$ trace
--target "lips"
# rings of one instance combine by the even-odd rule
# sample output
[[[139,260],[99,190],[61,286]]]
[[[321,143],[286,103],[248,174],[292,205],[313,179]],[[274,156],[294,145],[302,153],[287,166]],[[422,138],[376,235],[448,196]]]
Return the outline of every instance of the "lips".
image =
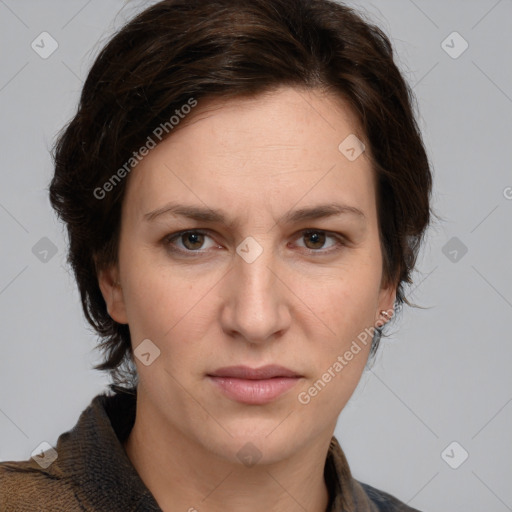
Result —
[[[269,365],[259,368],[252,368],[245,366],[236,366],[220,368],[206,376],[223,395],[230,399],[241,403],[255,405],[263,405],[276,399],[295,386],[302,377],[301,375],[287,368],[277,365]]]
[[[258,368],[251,368],[247,366],[234,366],[221,368],[210,374],[210,376],[221,377],[229,377],[241,379],[256,380],[267,379],[281,377],[300,377],[301,375],[287,368],[277,365],[268,365]]]

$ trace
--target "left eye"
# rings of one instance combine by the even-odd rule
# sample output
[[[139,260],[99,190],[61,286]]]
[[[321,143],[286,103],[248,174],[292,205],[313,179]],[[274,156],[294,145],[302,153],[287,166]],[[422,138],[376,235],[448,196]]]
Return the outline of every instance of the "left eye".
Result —
[[[315,251],[319,249],[325,249],[324,245],[327,238],[331,238],[334,239],[338,237],[327,235],[325,231],[317,230],[308,230],[301,233],[301,238],[308,240],[312,247],[305,246],[309,250]],[[329,247],[333,247],[337,243],[335,242]]]

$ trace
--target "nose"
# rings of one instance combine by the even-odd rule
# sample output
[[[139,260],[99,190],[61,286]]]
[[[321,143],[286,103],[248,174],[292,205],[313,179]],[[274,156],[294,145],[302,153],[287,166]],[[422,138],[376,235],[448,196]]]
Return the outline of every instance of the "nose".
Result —
[[[252,344],[263,344],[283,335],[290,326],[291,318],[289,301],[291,293],[285,284],[285,276],[280,274],[271,250],[263,251],[254,261],[250,262],[239,255],[235,255],[233,263],[234,267],[227,275],[224,284],[221,322],[224,332]]]

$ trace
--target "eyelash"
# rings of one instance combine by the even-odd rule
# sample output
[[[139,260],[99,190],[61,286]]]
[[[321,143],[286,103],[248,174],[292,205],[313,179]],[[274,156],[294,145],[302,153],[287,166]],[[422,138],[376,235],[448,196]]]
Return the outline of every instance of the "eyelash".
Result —
[[[180,254],[186,257],[196,257],[208,251],[198,250],[185,250],[176,248],[173,244],[174,241],[187,234],[197,234],[207,236],[212,238],[209,232],[201,229],[193,229],[176,232],[168,235],[163,239],[164,246],[171,252]],[[323,233],[327,235],[326,238],[334,238],[337,244],[328,250],[301,248],[309,254],[314,256],[327,255],[337,251],[342,247],[346,245],[346,240],[341,234],[333,233],[325,230],[315,229],[305,229],[300,232],[299,238],[315,233]]]

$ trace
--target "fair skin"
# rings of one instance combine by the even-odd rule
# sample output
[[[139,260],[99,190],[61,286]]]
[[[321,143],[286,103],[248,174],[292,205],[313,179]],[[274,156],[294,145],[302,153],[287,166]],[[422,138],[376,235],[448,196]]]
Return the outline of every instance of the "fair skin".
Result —
[[[98,280],[110,314],[118,323],[129,324],[133,348],[149,338],[161,353],[148,367],[134,357],[139,377],[136,422],[124,448],[139,474],[164,511],[294,511],[325,512],[329,500],[323,474],[329,443],[340,413],[354,391],[366,365],[370,342],[307,404],[299,402],[298,395],[310,388],[365,329],[383,323],[380,311],[393,309],[396,287],[383,285],[382,260],[377,219],[375,182],[368,158],[369,146],[357,160],[349,161],[337,147],[351,133],[364,140],[355,116],[338,97],[318,91],[282,87],[268,95],[228,100],[202,100],[181,126],[147,155],[131,172],[123,203],[118,265],[101,272]],[[223,394],[207,375],[221,367],[243,365],[255,368],[274,363],[293,370],[300,376],[292,387],[266,404],[243,404]],[[172,202],[223,212],[225,221],[193,220],[168,212],[147,220],[143,216]],[[279,219],[298,210],[332,203],[344,204],[361,211],[310,219]],[[253,237],[263,252],[250,264],[236,250],[246,237]],[[250,441],[262,457],[252,466],[243,464],[237,453]],[[204,235],[176,237],[170,246],[164,243],[168,235],[193,228],[208,232]],[[313,236],[302,233],[314,228]],[[335,234],[346,240],[342,246]]]

